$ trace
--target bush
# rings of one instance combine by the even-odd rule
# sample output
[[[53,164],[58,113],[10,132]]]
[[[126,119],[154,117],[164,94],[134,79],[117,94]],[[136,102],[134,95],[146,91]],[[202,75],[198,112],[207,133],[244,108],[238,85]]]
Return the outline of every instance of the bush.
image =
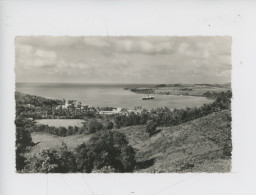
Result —
[[[104,124],[104,129],[108,130],[113,129],[114,125],[112,121],[107,120]]]
[[[19,151],[20,151],[24,150],[27,146],[31,146],[33,144],[31,136],[29,131],[28,131],[21,127],[17,127],[16,130],[16,146]]]
[[[89,132],[90,133],[94,133],[102,129],[103,129],[103,125],[97,120],[96,119],[93,119],[89,120],[87,124],[87,128]]]
[[[60,158],[57,151],[53,149],[48,149],[46,150],[42,150],[39,154],[38,156],[34,156],[30,157],[26,160],[26,165],[24,168],[24,172],[28,172],[35,173],[39,172],[42,173],[54,173],[61,172],[60,162],[61,162]]]
[[[146,130],[150,137],[151,136],[152,136],[156,130],[157,124],[157,123],[151,120],[151,121],[148,122],[146,126]]]
[[[27,147],[33,145],[32,139],[29,131],[25,130],[21,127],[17,127],[16,130],[16,169],[17,171],[21,171],[24,167],[25,166],[25,162],[26,158],[25,159],[24,154],[27,150]]]
[[[92,173],[112,173],[116,172],[116,170],[110,166],[104,166],[104,167],[98,170],[96,169],[93,170]]]
[[[40,173],[63,173],[76,172],[77,167],[74,153],[68,150],[66,145],[64,144],[63,144],[60,150],[61,151],[58,151],[54,149],[47,149],[43,150],[36,156],[29,157],[25,162],[26,164],[23,172]]]
[[[112,167],[110,168],[119,172],[132,172],[134,168],[135,164],[135,154],[134,149],[130,146],[128,146],[128,142],[126,139],[125,135],[118,132],[106,131],[100,131],[93,135],[87,144],[82,144],[76,148],[76,154],[78,169],[79,172],[91,172],[96,170],[100,170],[107,166]]]
[[[60,171],[63,173],[69,173],[76,172],[77,167],[76,163],[76,159],[74,153],[68,150],[67,145],[64,143],[62,143],[62,148],[61,146],[59,154],[60,160]]]
[[[64,127],[59,127],[58,131],[58,135],[61,136],[66,136],[67,134],[67,129]]]
[[[22,153],[18,153],[16,150],[16,169],[18,172],[22,171],[23,167],[24,169],[26,159],[23,155]]]

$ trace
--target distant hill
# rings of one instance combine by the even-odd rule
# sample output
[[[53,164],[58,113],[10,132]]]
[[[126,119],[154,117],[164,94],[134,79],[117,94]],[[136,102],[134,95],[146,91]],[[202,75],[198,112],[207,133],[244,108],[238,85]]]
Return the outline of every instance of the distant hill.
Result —
[[[231,135],[231,119],[230,110],[224,110],[177,126],[158,128],[162,131],[149,138],[146,132],[144,126],[135,126],[123,128],[117,131],[125,133],[130,143],[137,151],[137,161],[139,161],[137,172],[229,172],[231,168],[231,157],[230,157],[232,148]]]
[[[204,96],[204,94],[208,92],[212,92],[219,93],[223,91],[231,91],[231,83],[221,84],[181,84],[177,83],[179,84],[159,84],[159,85],[143,87],[144,86],[138,86],[134,88],[130,88],[130,92],[131,91],[135,93],[150,94],[169,95],[175,95],[194,96]],[[126,90],[129,88],[125,88]]]

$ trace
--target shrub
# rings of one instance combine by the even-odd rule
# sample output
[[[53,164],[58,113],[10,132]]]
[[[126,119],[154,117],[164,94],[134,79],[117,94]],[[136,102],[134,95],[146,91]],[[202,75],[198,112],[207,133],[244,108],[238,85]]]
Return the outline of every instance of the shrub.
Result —
[[[76,172],[76,161],[74,153],[68,150],[66,145],[62,144],[60,151],[58,151],[54,149],[47,149],[43,150],[36,156],[29,157],[26,161],[26,164],[23,172],[40,173],[61,173]]]
[[[28,131],[21,127],[17,127],[16,130],[16,144],[17,150],[21,151],[25,149],[27,146],[31,146],[33,144],[31,136],[29,131]]]
[[[17,171],[21,171],[24,167],[25,166],[25,162],[26,158],[25,159],[24,154],[27,150],[27,147],[33,145],[32,139],[29,131],[25,130],[21,127],[17,127],[16,130],[16,169]]]
[[[134,149],[130,146],[128,146],[128,142],[126,139],[125,135],[118,132],[106,131],[100,131],[93,135],[87,144],[82,144],[76,148],[76,155],[78,167],[78,172],[91,172],[96,170],[100,170],[105,167],[109,166],[118,172],[132,172],[134,168],[135,164],[135,154]]]
[[[149,135],[149,136],[153,135],[156,129],[157,125],[157,123],[151,120],[147,123],[146,128],[146,130]]]
[[[87,128],[89,132],[90,133],[94,133],[102,129],[103,129],[103,125],[97,120],[96,119],[93,119],[89,120],[87,124]]]
[[[30,157],[26,160],[26,165],[24,168],[24,172],[28,172],[35,173],[39,172],[42,173],[54,173],[61,172],[60,162],[61,162],[60,158],[57,151],[53,149],[48,149],[46,150],[42,150],[39,154],[38,156],[34,156]]]
[[[112,121],[107,120],[104,124],[104,129],[108,130],[113,129],[114,125]]]
[[[59,127],[58,131],[58,135],[61,136],[66,136],[67,134],[67,129],[64,127]]]
[[[60,149],[59,155],[60,163],[59,162],[60,166],[60,171],[63,173],[76,172],[77,167],[76,163],[76,159],[74,153],[68,150],[67,146],[66,144],[62,142],[62,145]]]
[[[110,166],[104,166],[104,167],[98,170],[99,169],[96,169],[92,170],[92,173],[112,173],[116,172],[116,170]]]

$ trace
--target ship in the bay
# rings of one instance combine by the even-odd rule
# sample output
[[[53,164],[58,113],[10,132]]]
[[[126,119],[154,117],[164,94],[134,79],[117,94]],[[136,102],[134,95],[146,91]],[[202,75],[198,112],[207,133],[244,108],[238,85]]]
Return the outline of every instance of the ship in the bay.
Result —
[[[142,100],[149,100],[154,99],[154,97],[149,95],[145,97],[142,97]]]

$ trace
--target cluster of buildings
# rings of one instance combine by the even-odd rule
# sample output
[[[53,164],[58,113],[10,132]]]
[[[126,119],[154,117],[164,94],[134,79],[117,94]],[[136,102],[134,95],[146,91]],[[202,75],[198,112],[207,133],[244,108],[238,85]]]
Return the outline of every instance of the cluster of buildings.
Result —
[[[75,101],[71,102],[71,103],[67,101],[64,101],[66,102],[62,105],[58,105],[55,109],[57,110],[62,109],[66,110],[64,109],[68,109],[83,110],[94,110],[92,109],[94,108],[87,105],[82,105],[81,102],[78,102],[78,103]]]
[[[133,113],[138,114],[140,114],[142,110],[134,109],[123,109],[119,107],[115,109],[114,109],[111,111],[100,111],[97,113],[101,115],[105,115],[120,114],[127,115],[133,112]]]
[[[122,110],[119,106],[118,108],[114,109],[111,111],[99,111],[99,113],[97,114],[105,115],[118,114],[122,112]]]
[[[127,109],[123,108],[123,110],[121,107],[115,108],[111,110],[98,110],[94,108],[87,105],[82,105],[81,102],[71,101],[73,102],[67,101],[65,101],[64,104],[56,106],[54,109],[57,111],[58,110],[71,110],[75,111],[80,110],[95,111],[98,113],[96,114],[104,115],[121,114],[127,115],[131,113],[140,114],[142,111],[143,110],[138,108],[132,109]],[[28,104],[26,105],[29,107],[34,107],[34,105]]]
[[[120,114],[124,114],[126,115],[132,113],[132,112],[136,114],[140,114],[142,111],[143,110],[138,108],[132,109],[120,108],[120,107],[112,109],[113,110],[98,110],[96,109],[87,105],[82,105],[80,102],[78,103],[74,101],[75,102],[71,102],[65,101],[66,102],[62,105],[59,105],[55,107],[55,110],[69,110],[67,109],[76,110],[84,110],[95,111],[97,110],[97,114],[104,115]],[[31,104],[27,104],[26,106],[32,108],[30,107],[34,107],[35,106]]]
[[[98,109],[97,114],[104,115],[121,114],[125,114],[125,115],[129,114],[133,112],[136,114],[140,114],[142,110],[143,109],[123,109],[120,107],[110,110],[99,110]],[[71,107],[76,110],[78,109],[81,110],[85,110],[96,109],[87,105],[82,105],[81,102],[71,101],[73,102],[68,101],[64,101],[66,102],[62,105],[57,106],[56,109],[69,109]]]

